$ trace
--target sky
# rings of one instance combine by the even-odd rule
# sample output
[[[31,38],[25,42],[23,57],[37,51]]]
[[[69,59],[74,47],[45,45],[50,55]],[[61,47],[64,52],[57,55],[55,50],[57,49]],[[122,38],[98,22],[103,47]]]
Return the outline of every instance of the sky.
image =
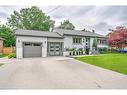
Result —
[[[103,34],[101,35],[106,35],[109,31],[110,33],[109,29],[111,29],[117,26],[123,25],[126,26],[127,24],[127,6],[83,6],[79,5],[81,6],[37,6],[47,15],[51,17],[51,19],[55,21],[55,25],[56,27],[60,25],[60,23],[64,20],[70,20],[70,22],[74,25],[76,30],[81,30],[85,28],[86,29],[90,30],[94,29],[96,33]],[[32,6],[7,6],[1,5],[0,8],[0,24],[5,24],[7,21],[7,17],[9,17],[11,13],[12,15],[14,10],[15,10],[19,11],[21,8],[30,7]]]

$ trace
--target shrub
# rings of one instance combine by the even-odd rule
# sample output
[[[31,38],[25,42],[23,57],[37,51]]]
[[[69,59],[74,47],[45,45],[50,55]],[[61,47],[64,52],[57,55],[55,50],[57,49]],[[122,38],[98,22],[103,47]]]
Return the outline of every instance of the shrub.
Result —
[[[99,53],[103,54],[108,53],[108,48],[98,48]]]
[[[83,51],[83,48],[79,48],[78,51]]]
[[[107,51],[110,53],[118,53],[117,49],[112,48]]]
[[[8,58],[16,58],[16,54],[14,53],[10,54],[9,53]]]

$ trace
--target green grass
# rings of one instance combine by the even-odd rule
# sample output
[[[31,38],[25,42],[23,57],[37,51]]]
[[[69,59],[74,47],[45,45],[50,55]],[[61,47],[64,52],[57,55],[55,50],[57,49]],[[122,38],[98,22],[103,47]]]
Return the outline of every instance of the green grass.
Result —
[[[8,56],[8,54],[0,54],[0,58],[2,58]]]
[[[95,65],[103,68],[112,70],[120,73],[127,74],[127,54],[103,54],[99,56],[90,56],[80,57],[76,57],[74,58],[80,61],[85,62],[89,64]]]

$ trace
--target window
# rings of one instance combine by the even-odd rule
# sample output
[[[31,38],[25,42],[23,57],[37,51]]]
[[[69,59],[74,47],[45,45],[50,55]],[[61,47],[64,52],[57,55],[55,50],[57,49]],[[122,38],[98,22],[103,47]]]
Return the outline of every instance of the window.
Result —
[[[32,44],[35,46],[41,46],[41,44],[37,43]]]
[[[86,42],[89,42],[89,38],[86,38]]]
[[[25,46],[41,46],[41,44],[39,43],[24,43]]]
[[[100,39],[99,44],[107,44],[107,41],[105,40],[101,40]]]
[[[76,44],[82,44],[82,38],[73,38],[73,43]]]
[[[24,43],[25,46],[32,46],[32,44],[30,43]]]

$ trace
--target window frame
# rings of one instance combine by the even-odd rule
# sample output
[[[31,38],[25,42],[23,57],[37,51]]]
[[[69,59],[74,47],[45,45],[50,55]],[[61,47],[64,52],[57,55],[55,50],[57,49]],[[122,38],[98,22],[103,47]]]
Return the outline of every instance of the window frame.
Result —
[[[82,44],[82,38],[77,37],[73,37],[73,44]]]

